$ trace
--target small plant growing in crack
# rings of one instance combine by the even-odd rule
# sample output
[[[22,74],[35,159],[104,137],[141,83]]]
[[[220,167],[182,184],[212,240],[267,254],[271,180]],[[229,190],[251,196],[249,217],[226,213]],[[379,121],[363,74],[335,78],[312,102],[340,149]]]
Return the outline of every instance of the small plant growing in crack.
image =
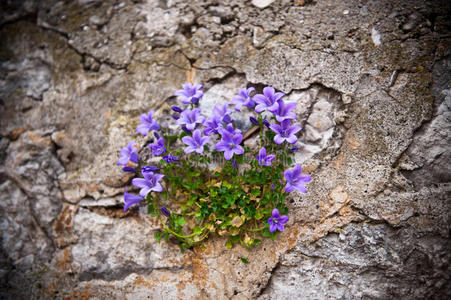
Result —
[[[118,165],[122,166],[123,171],[136,173],[137,177],[132,180],[132,185],[140,189],[139,195],[130,194],[126,189],[124,195],[124,212],[132,206],[146,200],[149,215],[159,218],[163,228],[154,235],[159,243],[163,237],[167,240],[172,237],[179,242],[182,250],[198,245],[213,233],[228,237],[225,246],[231,249],[236,242],[247,248],[258,245],[263,237],[275,239],[278,231],[282,231],[289,219],[285,199],[287,194],[296,190],[306,194],[305,184],[311,181],[311,177],[302,173],[302,168],[299,164],[292,167],[292,154],[298,150],[296,135],[302,128],[292,123],[296,116],[293,110],[297,103],[282,101],[283,93],[275,91],[273,87],[265,87],[262,94],[255,94],[255,88],[242,88],[229,104],[215,106],[211,115],[206,119],[198,105],[203,96],[202,85],[185,83],[183,89],[175,92],[184,107],[172,106],[173,116],[181,131],[175,134],[163,134],[159,125],[153,118],[154,110],[138,117],[141,123],[136,129],[137,133],[146,136],[153,131],[154,141],[145,148],[154,157],[160,157],[159,161],[150,165],[139,157],[138,145],[133,141],[121,150]],[[250,118],[251,128],[244,133],[236,127],[232,115],[236,113],[243,113],[243,109],[255,112]],[[253,147],[245,146],[243,141],[256,134]]]

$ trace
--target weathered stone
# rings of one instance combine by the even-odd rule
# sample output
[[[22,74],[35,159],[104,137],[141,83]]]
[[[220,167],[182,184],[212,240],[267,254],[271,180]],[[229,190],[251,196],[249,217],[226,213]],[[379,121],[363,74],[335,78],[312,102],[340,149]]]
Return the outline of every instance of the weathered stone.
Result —
[[[0,186],[1,202],[0,298],[115,298],[146,299],[150,294],[155,298],[249,299],[406,298],[450,298],[449,282],[450,164],[449,10],[446,1],[412,1],[408,3],[345,1],[220,1],[79,1],[4,2],[0,14]],[[259,93],[268,84],[287,94],[283,99],[296,103],[297,124],[302,126],[295,159],[313,179],[307,186],[308,194],[293,193],[288,196],[290,222],[274,242],[266,239],[251,252],[239,246],[229,250],[224,246],[227,237],[212,237],[201,247],[181,253],[172,241],[157,243],[153,235],[160,225],[146,214],[145,203],[123,213],[123,191],[134,175],[122,172],[117,162],[120,149],[133,139],[141,146],[140,155],[147,160],[153,159],[145,146],[154,140],[153,136],[142,137],[135,132],[139,115],[154,109],[156,119],[171,132],[178,130],[169,107],[178,103],[174,93],[185,82],[203,83],[205,96],[199,104],[207,117],[214,106],[228,103],[240,88],[254,86]],[[240,116],[234,111],[237,127],[244,131],[250,127],[248,111]],[[251,136],[244,145],[255,146],[256,138]],[[249,264],[244,264],[240,258],[247,257]]]
[[[415,299],[432,298],[451,295],[446,283],[449,278],[449,242],[437,238],[417,237],[413,231],[408,229],[395,230],[384,224],[375,225],[369,224],[349,224],[338,234],[330,234],[322,240],[310,245],[299,245],[284,255],[261,299],[271,299],[272,294],[281,299],[319,299],[336,298],[345,299],[366,298],[370,299],[391,298]]]

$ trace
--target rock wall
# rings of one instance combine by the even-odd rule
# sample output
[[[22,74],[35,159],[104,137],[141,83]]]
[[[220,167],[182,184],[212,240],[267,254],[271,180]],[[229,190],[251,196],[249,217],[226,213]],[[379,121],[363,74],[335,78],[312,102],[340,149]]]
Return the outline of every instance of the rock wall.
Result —
[[[450,277],[451,171],[451,79],[450,6],[448,1],[355,1],[227,0],[41,1],[3,1],[0,5],[0,212],[1,218],[0,297],[7,299],[197,299],[451,299]],[[173,94],[186,80],[205,84],[205,108],[217,101],[228,101],[241,87],[270,85],[287,94],[287,99],[297,102],[298,120],[304,129],[300,135],[301,147],[295,158],[313,178],[306,195],[296,194],[289,198],[290,220],[286,229],[276,241],[265,241],[251,252],[239,246],[229,251],[220,237],[211,238],[205,247],[181,253],[175,244],[155,242],[154,233],[160,226],[143,207],[122,213],[123,188],[131,181],[116,165],[119,150],[131,140],[148,141],[134,134],[139,114],[154,108],[160,122],[172,127],[168,107],[177,102]],[[243,264],[239,257],[247,257],[250,264]]]

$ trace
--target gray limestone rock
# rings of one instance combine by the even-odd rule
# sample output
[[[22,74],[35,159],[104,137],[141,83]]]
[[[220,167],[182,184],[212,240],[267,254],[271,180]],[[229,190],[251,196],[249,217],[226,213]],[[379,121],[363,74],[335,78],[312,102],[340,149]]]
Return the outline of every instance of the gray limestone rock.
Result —
[[[450,297],[450,188],[450,13],[447,1],[253,1],[179,0],[157,1],[51,1],[6,1],[0,5],[0,210],[1,221],[0,298],[13,299],[93,298],[166,299],[391,299],[444,299]],[[275,241],[265,240],[251,252],[240,246],[228,250],[223,237],[212,237],[204,246],[181,253],[172,241],[157,243],[154,234],[161,224],[147,215],[144,204],[123,213],[123,193],[134,175],[123,173],[117,164],[120,149],[133,139],[141,148],[140,155],[151,158],[145,146],[155,138],[136,134],[139,115],[155,109],[155,118],[170,131],[178,130],[169,107],[178,103],[174,93],[185,82],[203,83],[205,95],[200,105],[206,117],[215,105],[228,103],[241,88],[254,86],[259,93],[267,84],[286,94],[285,101],[296,102],[296,123],[302,127],[295,159],[313,179],[307,186],[308,194],[291,193],[287,198],[290,221]],[[234,112],[239,129],[248,130],[250,111],[240,115]],[[256,139],[249,138],[245,144],[252,146]],[[240,258],[247,257],[250,264],[244,264]]]

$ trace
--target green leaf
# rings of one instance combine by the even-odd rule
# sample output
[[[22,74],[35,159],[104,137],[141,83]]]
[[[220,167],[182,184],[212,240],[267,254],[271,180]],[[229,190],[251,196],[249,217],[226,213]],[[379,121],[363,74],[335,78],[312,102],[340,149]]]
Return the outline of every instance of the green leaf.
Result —
[[[202,234],[203,230],[203,228],[199,226],[195,226],[193,230],[193,234],[198,235]]]
[[[249,262],[247,258],[245,257],[240,257],[241,261],[245,264],[249,264]]]
[[[156,239],[158,243],[160,243],[162,236],[161,232],[156,232],[155,235],[155,239]]]
[[[174,219],[174,223],[177,227],[178,226],[182,227],[186,222],[185,218],[181,217],[182,216],[178,216]]]
[[[228,240],[227,241],[225,245],[227,248],[231,249],[233,246],[233,244],[230,239]]]

